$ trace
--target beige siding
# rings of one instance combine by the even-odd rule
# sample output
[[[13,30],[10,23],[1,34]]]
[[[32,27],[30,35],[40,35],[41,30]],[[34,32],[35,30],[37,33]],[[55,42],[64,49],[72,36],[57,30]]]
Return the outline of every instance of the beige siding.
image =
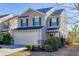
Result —
[[[36,12],[30,8],[29,9],[22,13],[21,16],[28,16],[34,12]]]
[[[13,18],[9,21],[10,25],[10,30],[14,29],[18,27],[18,18],[16,17],[14,18]]]
[[[40,25],[45,26],[44,20],[46,19],[44,18],[45,16],[37,12],[34,13],[29,17],[29,26],[33,26],[33,18],[36,17],[41,17],[42,19],[42,24]]]
[[[59,22],[59,26],[50,26],[50,19],[54,18],[58,18],[56,17],[48,17],[46,22],[46,26],[49,28],[56,28],[60,26],[60,24]]]
[[[4,26],[4,25],[6,21],[0,24],[0,31],[7,31],[6,27],[5,29]]]
[[[63,36],[67,37],[68,32],[67,31],[67,18],[65,12],[65,11],[61,14],[60,19],[60,33],[64,35]]]

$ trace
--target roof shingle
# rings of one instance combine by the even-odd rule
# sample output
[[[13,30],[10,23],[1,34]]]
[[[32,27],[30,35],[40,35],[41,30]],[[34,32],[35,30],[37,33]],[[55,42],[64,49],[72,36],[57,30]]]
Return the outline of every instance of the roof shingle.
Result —
[[[49,28],[46,30],[58,30],[60,28]]]
[[[62,13],[64,9],[58,9],[60,10],[56,10],[49,16],[58,16]]]
[[[16,30],[28,30],[39,29],[43,28],[45,26],[37,26],[33,27],[24,27],[13,29]]]
[[[37,9],[37,11],[44,13],[48,12],[49,10],[53,8],[54,7],[51,7],[47,8]]]
[[[2,18],[9,15],[10,14],[6,14],[4,15],[0,15],[0,18]]]

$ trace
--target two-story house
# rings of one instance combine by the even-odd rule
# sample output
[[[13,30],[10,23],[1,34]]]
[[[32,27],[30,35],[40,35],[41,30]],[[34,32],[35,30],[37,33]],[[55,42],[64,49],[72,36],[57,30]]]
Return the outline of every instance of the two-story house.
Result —
[[[0,42],[2,39],[2,37],[4,33],[11,31],[11,29],[14,29],[18,27],[14,25],[18,23],[15,23],[17,20],[16,16],[15,16],[11,14],[7,14],[5,15],[0,15]]]
[[[14,42],[14,44],[25,45],[40,45],[44,44],[45,40],[47,40],[48,37],[55,36],[59,36],[57,37],[64,36],[62,37],[67,38],[67,22],[66,24],[67,20],[66,16],[65,11],[64,9],[54,10],[54,8],[52,7],[48,7],[50,8],[35,9],[37,10],[30,8],[24,12],[19,16],[15,16],[15,17],[11,19],[12,20],[8,22],[10,22],[10,28],[9,26],[10,31],[9,31],[11,34],[13,38]]]

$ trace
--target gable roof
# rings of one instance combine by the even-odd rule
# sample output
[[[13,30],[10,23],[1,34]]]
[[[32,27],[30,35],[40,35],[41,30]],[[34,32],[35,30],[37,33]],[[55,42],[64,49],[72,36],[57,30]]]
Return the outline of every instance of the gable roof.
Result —
[[[0,18],[2,18],[9,15],[10,14],[6,14],[4,15],[0,15]]]
[[[46,14],[44,13],[43,13],[34,9],[30,8],[28,9],[24,12],[20,15],[22,16],[25,12],[26,13],[29,11],[27,10],[35,11],[31,13],[31,15],[36,12],[40,13],[44,15]],[[27,16],[31,16],[29,15],[24,15]]]
[[[54,7],[51,7],[47,8],[37,9],[37,11],[44,13],[48,12],[49,10],[53,8]]]
[[[29,17],[30,16],[15,16],[19,18]]]
[[[2,22],[9,20],[14,17],[16,17],[14,15],[10,14],[9,15],[1,16],[0,23],[4,23]]]
[[[62,13],[64,9],[58,9],[60,10],[56,10],[49,16],[58,16],[62,14],[60,13]]]
[[[33,27],[24,27],[13,29],[16,30],[28,30],[39,29],[43,28],[45,26],[37,26]]]

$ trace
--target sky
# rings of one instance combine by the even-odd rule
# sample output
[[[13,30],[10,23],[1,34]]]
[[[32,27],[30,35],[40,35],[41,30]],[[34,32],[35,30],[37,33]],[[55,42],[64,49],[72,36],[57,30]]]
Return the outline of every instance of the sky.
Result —
[[[13,14],[17,15],[21,14],[21,13],[29,8],[39,9],[40,8],[52,7],[52,4],[47,3],[49,4],[47,4],[43,3],[45,4],[41,3],[37,4],[39,3],[36,3],[32,4],[34,3],[3,3],[1,4],[0,2],[0,15],[5,14]]]
[[[63,9],[63,8],[66,9],[66,14],[67,14],[68,20],[69,23],[72,22],[73,19],[73,22],[76,22],[74,21],[75,18],[71,19],[73,16],[77,16],[76,19],[78,19],[79,20],[79,17],[78,17],[79,15],[78,14],[76,14],[77,13],[77,10],[76,9],[74,10],[74,7],[73,4],[68,4],[68,3],[64,4],[63,3],[62,4],[56,4],[56,3],[0,3],[0,15],[4,15],[4,14],[14,14],[14,15],[19,15],[28,9],[28,8],[33,8],[33,9],[40,9],[40,8],[54,7],[54,9]],[[70,28],[71,28],[72,24],[68,24],[68,28],[70,30]],[[69,17],[71,17],[70,19]],[[74,14],[74,13],[76,13]]]

